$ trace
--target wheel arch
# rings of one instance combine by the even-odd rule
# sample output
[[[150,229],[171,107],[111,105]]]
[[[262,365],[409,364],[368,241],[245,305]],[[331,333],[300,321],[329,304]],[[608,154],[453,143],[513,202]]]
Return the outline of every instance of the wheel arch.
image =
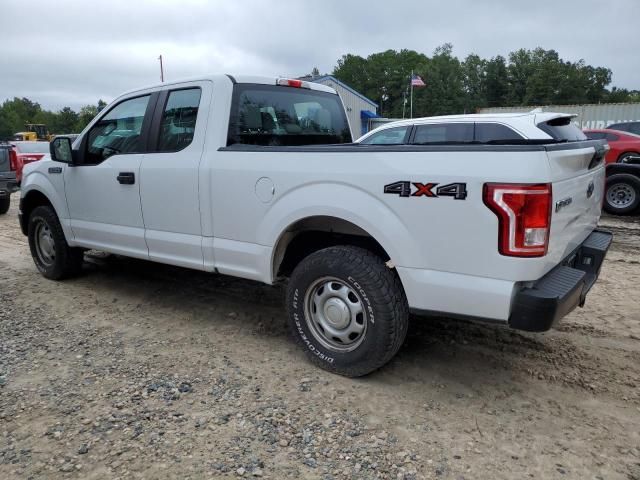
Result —
[[[58,196],[52,186],[46,184],[36,186],[32,184],[23,187],[20,200],[20,218],[21,228],[24,234],[27,235],[27,226],[29,217],[31,213],[36,207],[46,205],[52,207],[59,219],[67,238],[69,238],[68,225],[62,220],[67,217],[66,202]]]

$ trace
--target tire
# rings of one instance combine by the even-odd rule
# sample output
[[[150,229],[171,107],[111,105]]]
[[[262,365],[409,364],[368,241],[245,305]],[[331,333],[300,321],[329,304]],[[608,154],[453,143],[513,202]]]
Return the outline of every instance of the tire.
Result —
[[[31,212],[28,222],[28,239],[32,257],[36,266],[42,275],[49,279],[58,280],[76,275],[81,271],[84,255],[83,249],[68,247],[61,225],[53,208],[49,206],[39,206]]]
[[[617,163],[628,163],[628,158],[631,157],[640,157],[640,153],[634,152],[626,152],[622,154],[621,154],[617,160]]]
[[[403,343],[407,333],[409,313],[408,303],[397,273],[386,266],[384,261],[373,253],[362,248],[350,246],[336,246],[317,251],[300,262],[293,272],[287,288],[287,304],[291,333],[301,346],[312,363],[328,371],[349,377],[363,376],[380,368],[392,359]]]
[[[620,215],[632,212],[640,205],[640,179],[634,175],[628,174],[617,174],[608,176],[606,186],[604,203],[603,207],[608,213]]]
[[[6,214],[8,211],[10,207],[10,197],[8,196],[4,198],[0,198],[0,215],[2,214]]]

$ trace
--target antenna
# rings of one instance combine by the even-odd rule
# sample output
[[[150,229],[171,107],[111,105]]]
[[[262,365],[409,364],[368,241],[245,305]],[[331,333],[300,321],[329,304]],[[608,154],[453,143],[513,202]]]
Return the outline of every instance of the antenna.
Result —
[[[158,59],[160,63],[160,74],[161,82],[164,82],[163,62],[163,60],[162,55],[159,55]]]

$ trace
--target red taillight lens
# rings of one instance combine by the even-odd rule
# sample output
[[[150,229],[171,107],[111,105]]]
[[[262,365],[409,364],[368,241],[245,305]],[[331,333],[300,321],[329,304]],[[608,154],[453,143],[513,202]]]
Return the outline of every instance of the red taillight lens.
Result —
[[[10,170],[13,171],[17,171],[18,169],[18,157],[16,151],[12,149],[9,149],[9,154]]]
[[[543,256],[547,253],[551,218],[552,189],[551,184],[494,184],[490,183],[484,185],[483,198],[484,203],[497,215],[499,222],[499,251],[502,255],[524,257],[534,257]]]
[[[19,156],[23,163],[24,164],[26,164],[34,162],[41,160],[44,156],[44,154],[21,154]]]

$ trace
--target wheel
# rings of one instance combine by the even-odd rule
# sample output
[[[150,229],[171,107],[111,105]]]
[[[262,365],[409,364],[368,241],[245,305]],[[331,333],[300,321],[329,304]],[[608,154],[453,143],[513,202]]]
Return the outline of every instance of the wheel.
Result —
[[[8,211],[10,207],[10,196],[6,196],[8,197],[0,198],[0,214],[6,214]]]
[[[620,156],[617,161],[619,163],[630,163],[631,157],[637,157],[640,161],[640,153],[634,152],[626,152],[621,155]]]
[[[629,213],[635,210],[640,203],[640,179],[634,175],[628,174],[615,174],[607,178],[605,197],[603,206],[606,211],[613,214],[622,214]]]
[[[47,278],[57,280],[78,274],[82,267],[84,253],[82,249],[68,247],[61,225],[53,208],[48,206],[41,206],[34,209],[29,216],[28,225],[28,240],[32,256],[36,266],[42,275]]]
[[[385,365],[398,351],[406,337],[409,316],[407,299],[396,272],[386,266],[382,259],[368,250],[351,246],[337,246],[320,250],[306,257],[293,271],[287,290],[287,304],[291,332],[313,363],[326,370],[349,377],[355,377],[365,375]]]

